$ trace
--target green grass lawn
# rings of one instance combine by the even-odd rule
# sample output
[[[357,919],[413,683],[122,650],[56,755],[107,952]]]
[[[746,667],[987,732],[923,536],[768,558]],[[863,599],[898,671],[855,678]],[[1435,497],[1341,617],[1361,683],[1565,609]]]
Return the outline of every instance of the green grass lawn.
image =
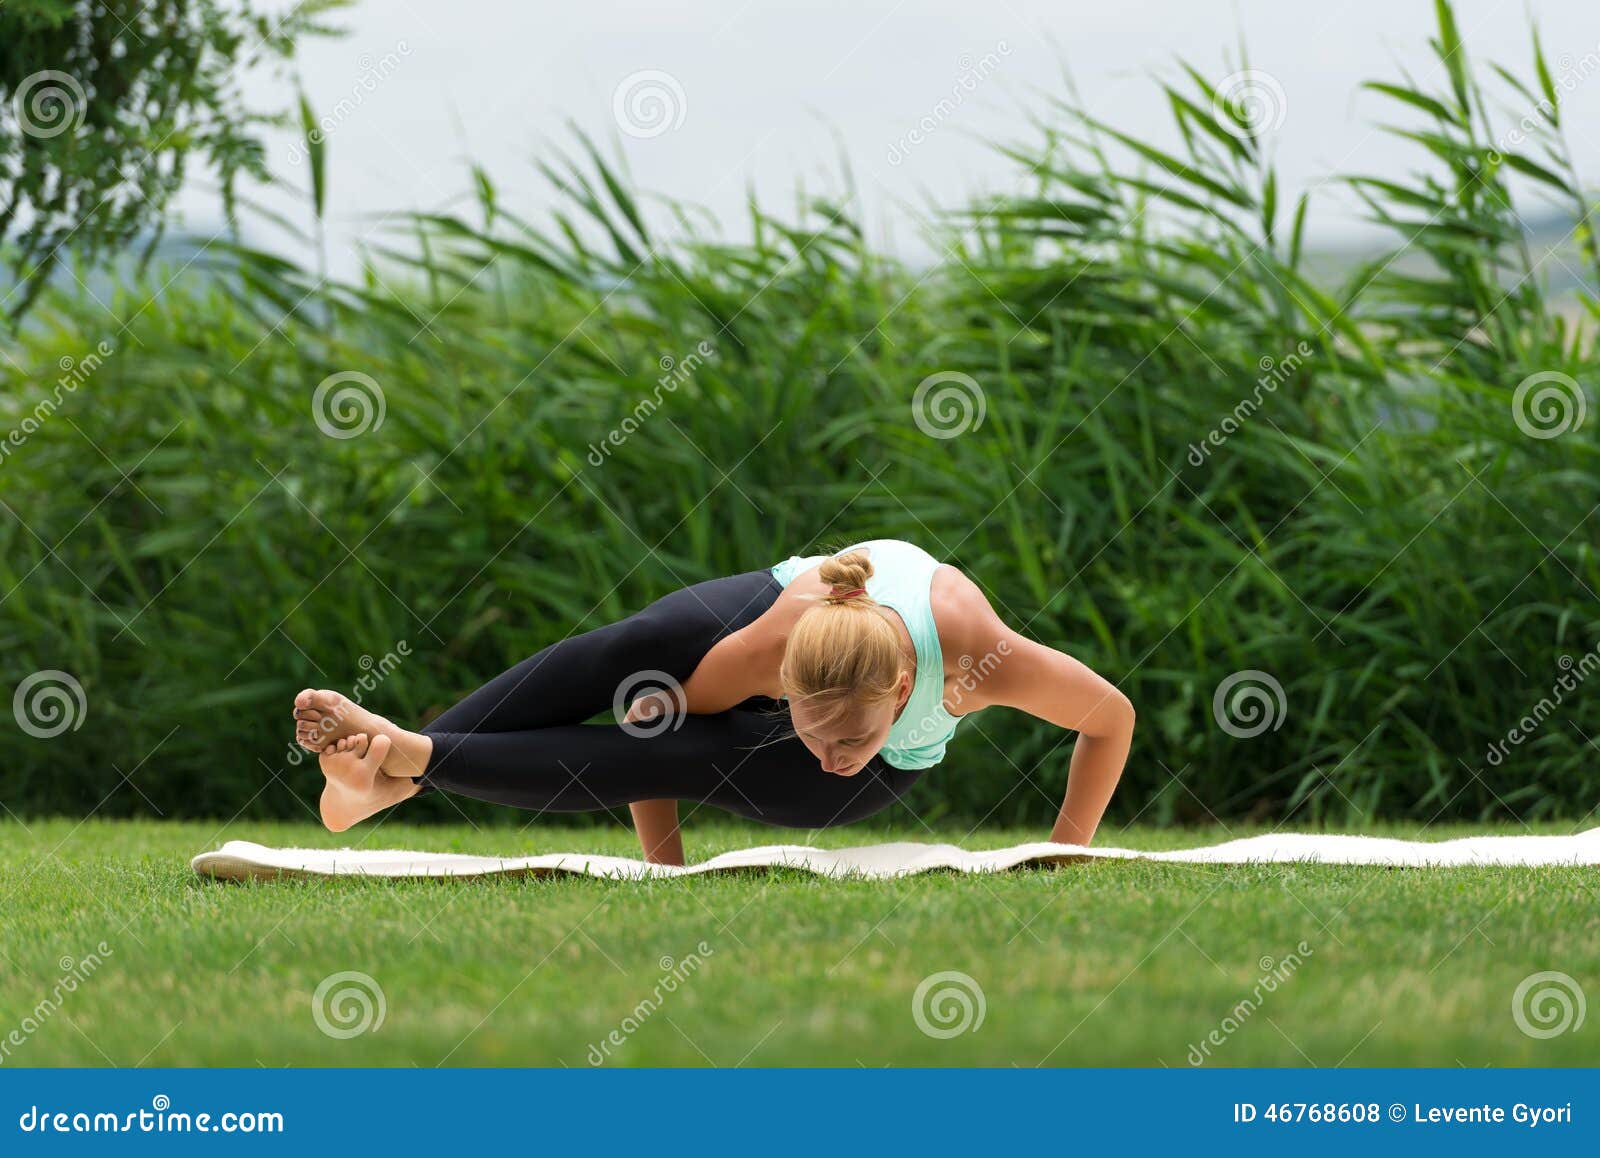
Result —
[[[661,1065],[1188,1065],[1192,1050],[1216,1030],[1208,1065],[1593,1064],[1600,1058],[1600,1016],[1547,1040],[1525,1035],[1512,1016],[1513,993],[1528,974],[1557,969],[1600,996],[1600,932],[1593,869],[1394,870],[1353,867],[1237,867],[1107,863],[979,877],[936,874],[894,882],[826,881],[793,871],[631,884],[581,878],[456,881],[307,881],[238,885],[195,879],[186,858],[227,838],[321,846],[356,845],[507,854],[583,849],[632,853],[625,830],[422,828],[391,823],[334,837],[310,826],[52,820],[0,825],[0,1065],[586,1064]],[[365,972],[381,987],[386,1011],[380,1027],[345,1039],[324,1034],[313,1017],[313,992],[339,971]],[[967,974],[981,991],[984,1017],[977,1029],[940,1039],[919,1030],[912,999],[922,979],[945,970]],[[777,840],[806,841],[806,835],[697,819],[689,831],[691,857]],[[1104,832],[1102,845],[1173,847],[1264,831],[1262,828]],[[953,830],[911,837],[993,847],[1039,837],[1037,832]],[[810,843],[838,846],[909,835],[861,827],[809,836]],[[59,985],[93,955],[100,963],[69,992]],[[1467,833],[1466,827],[1431,826],[1429,840]]]

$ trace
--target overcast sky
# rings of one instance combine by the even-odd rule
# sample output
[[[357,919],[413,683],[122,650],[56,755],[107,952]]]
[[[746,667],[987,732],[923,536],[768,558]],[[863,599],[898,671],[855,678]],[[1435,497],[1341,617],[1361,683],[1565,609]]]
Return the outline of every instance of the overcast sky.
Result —
[[[1437,76],[1426,42],[1433,29],[1432,5],[1421,2],[1302,3],[1291,0],[1135,0],[1126,3],[1013,0],[714,0],[693,4],[596,0],[557,4],[486,0],[367,0],[342,17],[350,36],[306,46],[298,66],[327,130],[333,263],[347,273],[354,239],[372,236],[384,212],[446,206],[469,190],[468,158],[487,166],[508,201],[530,212],[550,199],[531,161],[552,143],[570,142],[569,119],[622,151],[639,186],[706,206],[738,235],[748,184],[771,209],[786,209],[796,188],[839,189],[840,152],[850,158],[871,235],[914,260],[923,251],[908,213],[928,204],[955,205],[974,193],[1015,187],[1015,170],[985,142],[1032,140],[1026,114],[1045,112],[1068,72],[1089,110],[1136,134],[1164,140],[1170,122],[1151,73],[1173,74],[1180,54],[1218,81],[1236,70],[1241,32],[1259,76],[1249,83],[1270,106],[1282,179],[1296,193],[1339,171],[1391,173],[1417,154],[1371,128],[1384,102],[1356,89],[1364,79]],[[1567,114],[1575,149],[1590,181],[1600,183],[1600,4],[1586,0],[1461,0],[1456,10],[1470,52],[1529,74],[1529,11],[1537,18],[1553,69],[1568,76]],[[1346,198],[1329,188],[1314,201],[1313,241],[1326,246],[1358,239],[1363,230]],[[290,134],[273,141],[273,167],[304,183],[306,164]],[[214,218],[214,200],[194,188],[181,199],[191,226],[205,229]],[[264,77],[250,80],[249,94],[267,104],[284,96]]]

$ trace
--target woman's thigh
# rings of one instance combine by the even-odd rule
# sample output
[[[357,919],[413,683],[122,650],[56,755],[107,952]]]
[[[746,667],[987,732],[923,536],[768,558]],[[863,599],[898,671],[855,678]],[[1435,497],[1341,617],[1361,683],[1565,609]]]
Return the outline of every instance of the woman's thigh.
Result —
[[[666,799],[714,806],[748,819],[785,827],[822,828],[849,823],[889,807],[920,775],[897,770],[874,759],[856,776],[845,778],[823,772],[815,758],[793,734],[786,712],[743,707],[724,712],[635,725],[567,725],[519,732],[437,733],[435,755],[423,780],[425,787],[537,811],[569,812],[608,809],[643,800]]]
[[[855,776],[841,777],[823,771],[817,759],[795,735],[786,712],[737,709],[724,714],[741,738],[733,751],[702,769],[697,793],[677,797],[708,803],[745,818],[779,826],[799,828],[825,828],[852,823],[890,807],[920,778],[920,772],[894,769],[875,757]]]
[[[717,640],[757,619],[776,599],[782,588],[769,571],[754,571],[698,583],[663,596],[640,611],[614,623],[558,641],[492,679],[426,725],[423,732],[509,732],[580,723],[612,708],[618,694],[660,672],[679,682],[686,680]]]

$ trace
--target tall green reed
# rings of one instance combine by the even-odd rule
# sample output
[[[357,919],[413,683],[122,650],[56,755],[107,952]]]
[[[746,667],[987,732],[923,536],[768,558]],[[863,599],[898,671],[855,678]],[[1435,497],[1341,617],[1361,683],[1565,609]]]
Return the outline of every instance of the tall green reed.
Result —
[[[564,200],[544,221],[520,217],[480,171],[475,211],[408,215],[357,282],[333,285],[280,256],[239,246],[212,247],[207,276],[118,286],[110,317],[86,299],[59,295],[3,375],[18,415],[102,336],[117,349],[3,464],[5,687],[42,668],[70,671],[86,690],[83,728],[9,743],[4,800],[14,810],[305,816],[319,776],[290,750],[289,698],[300,686],[368,683],[377,709],[418,722],[549,640],[614,619],[677,586],[866,536],[906,536],[969,570],[1007,620],[1117,681],[1141,712],[1135,751],[1112,815],[1177,822],[1260,814],[1284,820],[1582,815],[1594,806],[1600,710],[1579,688],[1543,719],[1554,685],[1600,642],[1591,516],[1598,500],[1594,416],[1554,438],[1531,436],[1530,374],[1592,380],[1596,261],[1589,205],[1560,134],[1560,83],[1535,40],[1532,84],[1491,65],[1497,97],[1484,90],[1441,4],[1442,88],[1373,84],[1420,158],[1414,174],[1347,178],[1394,245],[1337,277],[1313,268],[1303,241],[1309,197],[1283,202],[1266,132],[1198,71],[1162,84],[1176,129],[1169,148],[1133,137],[1063,101],[1046,109],[1029,141],[1007,145],[1025,192],[959,208],[931,226],[940,260],[911,270],[868,246],[849,199],[810,199],[788,220],[751,204],[747,241],[728,241],[681,206],[642,203],[627,175],[585,138],[539,165]],[[1071,738],[1015,713],[986,712],[910,801],[919,815],[1045,823],[1060,800]],[[358,438],[319,429],[311,396],[332,374],[365,374],[384,404]],[[1531,253],[1523,220],[1534,193],[1554,196],[1575,223],[1573,249]],[[1218,689],[1266,687],[1267,723],[1240,722]],[[1544,281],[1549,262],[1584,262],[1584,293],[1557,300]],[[937,373],[964,395],[967,410],[931,412],[918,386]],[[435,816],[505,817],[465,801],[432,800]]]

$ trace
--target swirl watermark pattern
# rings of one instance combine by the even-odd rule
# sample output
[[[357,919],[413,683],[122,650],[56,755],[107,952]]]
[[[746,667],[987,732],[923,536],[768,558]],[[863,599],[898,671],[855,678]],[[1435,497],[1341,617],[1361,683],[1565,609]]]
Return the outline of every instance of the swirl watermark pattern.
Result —
[[[1230,74],[1218,84],[1213,100],[1212,112],[1217,123],[1226,132],[1242,140],[1249,140],[1277,130],[1285,120],[1287,108],[1286,94],[1277,79],[1264,71],[1249,69]]]
[[[347,1039],[380,1029],[386,1016],[386,1000],[382,988],[373,977],[361,971],[340,971],[325,977],[317,986],[312,996],[312,1017],[319,1030],[330,1038]]]
[[[1551,439],[1580,428],[1586,415],[1586,398],[1583,388],[1574,378],[1557,371],[1544,371],[1528,376],[1515,389],[1511,403],[1514,423],[1525,436],[1541,440]]]
[[[13,109],[22,133],[37,139],[50,139],[68,132],[74,132],[84,124],[88,103],[83,86],[72,75],[56,70],[44,70],[31,74],[15,87],[13,98]]]
[[[976,1033],[984,1022],[987,1007],[985,994],[977,981],[968,974],[958,971],[943,971],[928,975],[917,986],[911,1001],[913,1019],[923,1034],[936,1039],[950,1039],[966,1033]]]
[[[915,390],[912,401],[913,420],[922,434],[941,440],[953,438],[981,427],[986,415],[986,398],[978,382],[969,375],[955,371],[942,371],[926,377]]]
[[[1582,1026],[1586,1013],[1586,1000],[1583,990],[1575,978],[1560,971],[1543,971],[1528,975],[1516,987],[1511,1002],[1513,1021],[1526,1036],[1538,1039],[1549,1039],[1567,1032],[1575,1032]]]
[[[327,436],[343,440],[360,436],[380,428],[386,415],[385,396],[380,386],[371,376],[355,371],[341,371],[326,377],[315,389],[312,400],[313,417],[318,428]]]
[[[20,682],[13,696],[13,714],[18,725],[26,734],[39,739],[49,739],[80,728],[87,713],[86,695],[80,682],[68,672],[55,669],[45,669],[29,675]]]
[[[1269,673],[1252,668],[1228,675],[1218,686],[1213,697],[1213,715],[1216,722],[1228,735],[1242,739],[1254,738],[1270,729],[1276,732],[1286,716],[1286,696],[1281,684]]]
[[[624,732],[637,738],[647,738],[680,729],[686,717],[684,692],[678,680],[664,671],[650,669],[627,676],[615,691],[612,710]]]
[[[687,111],[687,99],[683,87],[673,75],[659,70],[642,70],[629,75],[620,82],[613,93],[613,115],[618,125],[626,135],[641,139],[653,138],[682,127]]]

